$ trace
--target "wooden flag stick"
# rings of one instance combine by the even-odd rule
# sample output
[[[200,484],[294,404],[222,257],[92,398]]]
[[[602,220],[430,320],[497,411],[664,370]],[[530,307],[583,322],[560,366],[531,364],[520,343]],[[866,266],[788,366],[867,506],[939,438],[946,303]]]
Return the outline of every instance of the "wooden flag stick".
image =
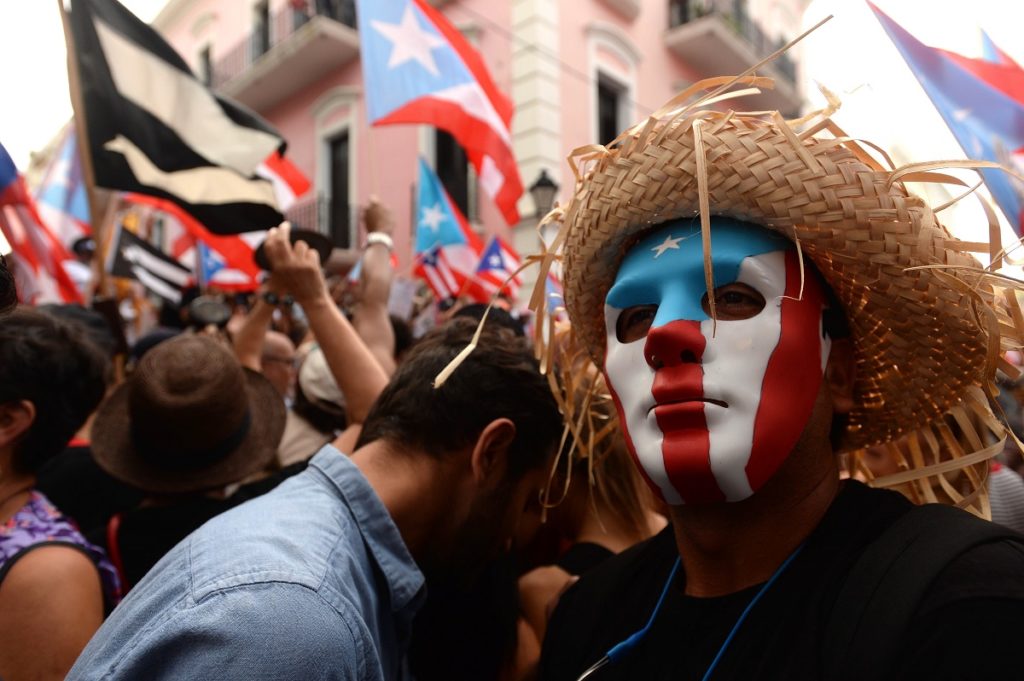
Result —
[[[88,135],[86,111],[82,94],[74,41],[67,12],[64,6],[64,0],[56,0],[61,15],[67,53],[68,80],[77,138],[77,147],[80,157],[94,240],[96,247],[93,263],[97,278],[97,293],[102,296],[110,295],[108,278],[105,266],[110,241],[105,232],[109,231],[104,223],[111,211],[101,212],[95,186],[95,175]]]

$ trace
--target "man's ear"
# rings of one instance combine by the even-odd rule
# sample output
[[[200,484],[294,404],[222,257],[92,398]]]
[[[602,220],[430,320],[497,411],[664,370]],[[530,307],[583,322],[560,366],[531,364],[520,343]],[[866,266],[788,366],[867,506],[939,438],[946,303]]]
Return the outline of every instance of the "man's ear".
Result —
[[[825,379],[829,388],[833,404],[834,413],[841,414],[849,413],[853,409],[854,400],[855,367],[854,344],[850,338],[845,337],[833,340],[825,373]]]
[[[30,428],[36,417],[36,411],[33,403],[26,400],[19,400],[0,404],[0,447],[8,446],[14,443]]]
[[[516,426],[510,419],[504,418],[492,420],[481,432],[473,448],[471,459],[471,469],[474,482],[481,486],[491,486],[503,478],[507,469],[509,451],[516,435]]]

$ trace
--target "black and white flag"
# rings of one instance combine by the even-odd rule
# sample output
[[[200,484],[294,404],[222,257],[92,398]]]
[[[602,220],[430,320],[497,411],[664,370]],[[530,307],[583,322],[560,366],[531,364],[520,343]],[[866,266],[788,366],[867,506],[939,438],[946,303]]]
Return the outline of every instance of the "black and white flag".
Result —
[[[113,247],[108,255],[108,270],[112,276],[134,279],[140,282],[146,289],[167,301],[176,304],[180,304],[182,295],[181,290],[193,281],[192,271],[144,240],[118,225]]]
[[[96,180],[98,186],[163,197],[178,204],[214,233],[227,234],[266,229],[282,222],[271,182],[256,176],[257,166],[274,150],[284,151],[284,143],[277,131],[259,116],[240,105],[216,96],[192,74],[188,66],[158,33],[114,0],[71,0],[70,20]]]

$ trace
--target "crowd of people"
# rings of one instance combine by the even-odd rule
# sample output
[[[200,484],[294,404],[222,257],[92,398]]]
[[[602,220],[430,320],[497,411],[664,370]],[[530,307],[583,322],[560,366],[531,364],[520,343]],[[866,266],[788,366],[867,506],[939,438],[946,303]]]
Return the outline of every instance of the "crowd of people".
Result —
[[[0,266],[0,679],[473,679],[479,681],[650,679],[1003,679],[1015,669],[1014,626],[1024,614],[1024,486],[1015,469],[1021,458],[991,408],[997,400],[1009,426],[1020,426],[1018,362],[1024,331],[1015,285],[989,276],[927,206],[850,137],[824,137],[829,111],[797,121],[693,106],[660,113],[607,147],[582,151],[573,198],[545,219],[560,230],[566,312],[541,304],[532,339],[517,317],[498,307],[456,303],[419,339],[388,312],[392,218],[376,201],[363,212],[368,234],[358,288],[341,293],[328,284],[318,252],[284,225],[269,232],[263,247],[269,270],[261,290],[243,300],[193,292],[127,349],[111,318],[82,307],[20,307],[7,266]]]

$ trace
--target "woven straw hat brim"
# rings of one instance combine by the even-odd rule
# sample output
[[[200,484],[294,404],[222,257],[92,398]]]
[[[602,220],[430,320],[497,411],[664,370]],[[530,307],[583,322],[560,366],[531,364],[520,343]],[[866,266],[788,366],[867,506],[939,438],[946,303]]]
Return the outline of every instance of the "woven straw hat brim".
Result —
[[[706,111],[653,128],[646,140],[632,140],[592,157],[592,164],[563,213],[567,229],[564,248],[565,305],[575,331],[599,366],[605,353],[604,303],[625,252],[645,233],[667,220],[700,217],[699,166],[706,167],[707,212],[760,224],[791,239],[822,273],[845,309],[855,343],[857,368],[856,405],[849,419],[848,446],[852,448],[884,442],[936,418],[963,399],[968,387],[983,385],[994,372],[999,340],[982,311],[998,310],[1004,320],[1010,316],[979,273],[981,268],[974,256],[962,251],[922,199],[909,194],[901,182],[892,182],[892,173],[870,164],[845,141],[808,136],[802,139],[777,116]],[[711,254],[714,258],[714,236],[711,232]]]
[[[264,376],[245,368],[246,394],[238,398],[249,400],[251,420],[249,433],[241,444],[230,453],[212,465],[200,469],[176,470],[155,465],[137,452],[130,436],[130,415],[128,407],[129,383],[122,384],[107,398],[98,411],[92,429],[92,453],[98,465],[111,475],[146,492],[164,494],[196,492],[225,486],[243,479],[266,468],[274,458],[285,426],[286,410],[280,394]]]

